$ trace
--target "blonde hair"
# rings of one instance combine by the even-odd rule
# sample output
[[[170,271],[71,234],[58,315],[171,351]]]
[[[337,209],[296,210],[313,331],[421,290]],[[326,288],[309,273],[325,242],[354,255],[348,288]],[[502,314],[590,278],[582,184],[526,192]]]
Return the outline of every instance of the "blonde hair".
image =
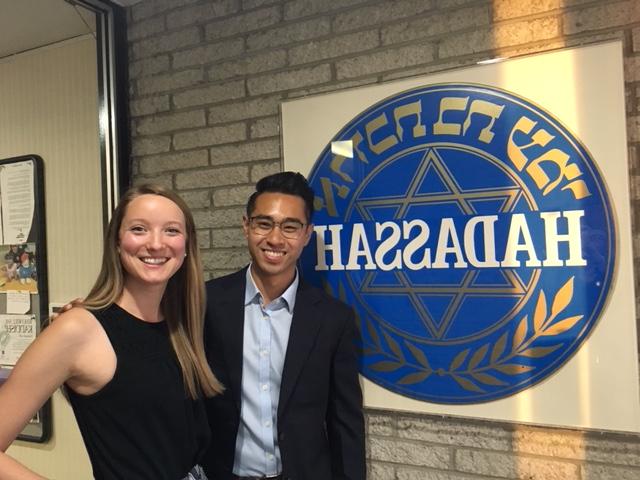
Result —
[[[191,398],[197,398],[203,393],[207,398],[223,392],[224,388],[211,371],[205,355],[203,334],[205,303],[205,293],[203,273],[193,217],[186,203],[174,192],[158,185],[146,184],[130,188],[121,198],[108,226],[105,238],[101,270],[95,283],[84,302],[84,306],[91,310],[104,309],[119,300],[123,292],[124,284],[124,274],[118,251],[120,227],[128,206],[134,199],[142,195],[157,195],[168,199],[177,205],[184,215],[186,231],[186,256],[181,267],[169,280],[161,302],[161,309],[170,333],[170,339],[182,371],[186,391]]]

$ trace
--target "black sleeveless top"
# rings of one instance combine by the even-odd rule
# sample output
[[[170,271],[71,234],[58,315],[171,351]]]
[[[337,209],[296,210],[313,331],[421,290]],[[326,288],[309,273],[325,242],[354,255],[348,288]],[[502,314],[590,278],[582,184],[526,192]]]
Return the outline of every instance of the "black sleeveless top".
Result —
[[[207,445],[210,433],[202,400],[193,401],[186,396],[181,370],[170,341],[166,322],[149,323],[136,318],[115,304],[101,311],[92,312],[106,332],[117,357],[117,364],[113,379],[95,394],[81,395],[68,388],[69,398],[90,457],[95,480],[181,480],[199,460]]]

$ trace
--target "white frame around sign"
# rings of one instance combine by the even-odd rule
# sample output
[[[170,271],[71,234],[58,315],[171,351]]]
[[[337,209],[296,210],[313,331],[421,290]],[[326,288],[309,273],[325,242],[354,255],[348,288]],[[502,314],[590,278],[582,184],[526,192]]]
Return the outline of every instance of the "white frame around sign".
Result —
[[[608,189],[615,214],[618,235],[616,272],[608,302],[592,334],[573,357],[557,372],[535,386],[508,398],[475,405],[443,405],[419,401],[398,395],[363,378],[365,405],[369,407],[436,414],[455,415],[521,423],[616,431],[640,432],[640,404],[631,222],[630,215],[622,44],[616,41],[582,47],[555,51],[381,84],[283,102],[281,110],[284,169],[308,174],[325,146],[341,128],[366,108],[393,94],[419,86],[450,82],[476,83],[508,90],[537,104],[557,118],[582,141],[597,163]]]

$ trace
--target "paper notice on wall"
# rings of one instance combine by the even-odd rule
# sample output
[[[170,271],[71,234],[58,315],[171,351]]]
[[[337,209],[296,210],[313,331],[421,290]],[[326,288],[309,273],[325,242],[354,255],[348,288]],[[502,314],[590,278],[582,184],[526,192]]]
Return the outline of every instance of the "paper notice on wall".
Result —
[[[0,170],[0,200],[2,207],[2,226],[3,244],[15,244],[24,243],[28,240],[34,212],[35,201],[33,179],[33,162],[20,162],[12,164],[4,165]]]
[[[0,315],[0,365],[15,365],[22,354],[35,338],[37,330],[36,317],[33,315]]]
[[[31,300],[29,291],[7,291],[6,296],[7,309],[7,313],[12,314],[24,314],[28,312],[31,308]]]

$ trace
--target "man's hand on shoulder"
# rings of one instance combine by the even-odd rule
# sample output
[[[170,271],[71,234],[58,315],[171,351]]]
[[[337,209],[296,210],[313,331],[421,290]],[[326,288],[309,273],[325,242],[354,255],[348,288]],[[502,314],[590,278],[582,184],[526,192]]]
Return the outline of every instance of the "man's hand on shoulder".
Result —
[[[52,313],[48,318],[48,323],[52,323],[55,319],[59,317],[59,315],[70,310],[75,307],[83,307],[84,298],[79,297],[72,300],[64,305],[57,311]]]

